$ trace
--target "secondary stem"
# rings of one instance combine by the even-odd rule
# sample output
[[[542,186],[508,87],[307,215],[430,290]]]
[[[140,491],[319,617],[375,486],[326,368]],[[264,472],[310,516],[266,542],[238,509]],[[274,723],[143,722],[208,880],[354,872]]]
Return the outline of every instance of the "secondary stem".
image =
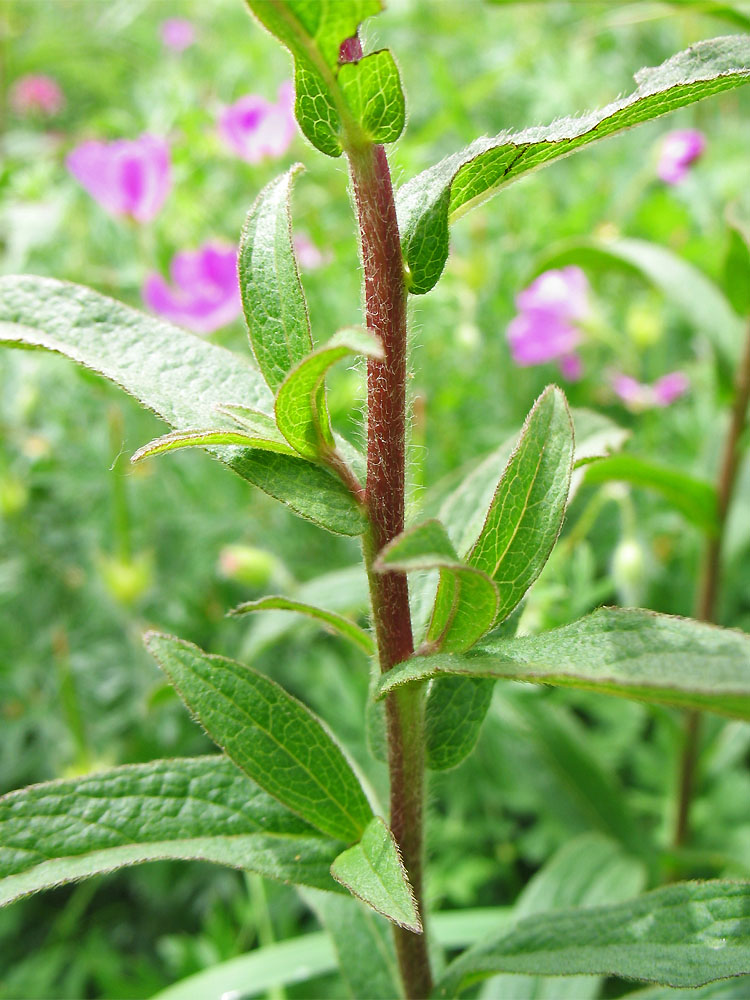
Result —
[[[727,518],[734,490],[741,455],[740,443],[746,424],[748,406],[750,402],[750,321],[748,321],[743,356],[736,376],[735,391],[729,427],[725,441],[717,484],[717,531],[707,540],[699,589],[696,601],[695,618],[709,622],[715,621],[717,600],[721,581],[721,553]],[[694,789],[700,734],[701,714],[695,710],[685,713],[685,732],[680,767],[677,813],[674,836],[674,846],[679,847],[687,841],[689,832],[689,814]]]
[[[406,287],[390,172],[383,146],[369,144],[347,149],[360,228],[364,282],[366,325],[382,339],[385,358],[368,360],[368,434],[366,499],[370,528],[364,546],[381,671],[387,671],[413,654],[413,639],[406,576],[401,573],[374,574],[371,563],[382,547],[403,530],[405,498],[405,451],[407,348],[406,337]],[[386,705],[390,783],[391,825],[423,919],[422,878],[424,790],[424,707],[422,691],[405,689],[388,697]],[[401,974],[407,998],[426,998],[432,988],[426,936],[395,927],[395,940]],[[341,54],[349,61],[363,56],[358,39],[347,40]]]

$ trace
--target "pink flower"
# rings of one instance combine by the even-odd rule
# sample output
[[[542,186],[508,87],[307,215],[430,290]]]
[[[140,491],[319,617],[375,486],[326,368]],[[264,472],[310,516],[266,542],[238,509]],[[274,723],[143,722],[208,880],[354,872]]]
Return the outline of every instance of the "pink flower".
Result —
[[[160,31],[161,39],[164,45],[176,52],[181,52],[195,43],[196,36],[195,29],[191,21],[180,18],[173,18],[165,20],[162,24]]]
[[[676,185],[682,182],[687,175],[689,166],[702,155],[706,144],[705,138],[700,131],[693,129],[686,129],[673,131],[667,134],[662,142],[657,172],[661,180],[670,185]]]
[[[675,371],[659,378],[651,385],[642,383],[630,376],[622,374],[616,374],[612,379],[612,386],[614,391],[630,410],[637,411],[658,407],[666,407],[683,395],[689,390],[690,384],[688,377],[680,371]]]
[[[142,291],[144,301],[149,308],[173,322],[199,333],[210,333],[234,321],[241,313],[241,303],[237,271],[237,250],[233,247],[218,243],[208,243],[194,251],[181,251],[174,256],[170,269],[172,286],[159,274],[153,273],[146,279]]]
[[[164,139],[143,133],[137,140],[118,140],[107,143],[94,140],[84,142],[72,150],[66,161],[69,170],[88,192],[111,214],[129,216],[140,222],[150,221],[158,214],[171,188],[170,154],[168,145]]]
[[[294,236],[293,243],[299,265],[303,270],[314,270],[322,266],[326,261],[326,257],[316,245],[304,233]]]
[[[280,85],[277,103],[272,103],[258,95],[247,95],[240,98],[233,104],[224,108],[218,122],[219,133],[230,150],[250,164],[260,163],[266,157],[278,158],[284,154],[293,140],[296,128],[293,110],[294,98],[294,89],[290,80]]]
[[[669,405],[688,391],[690,387],[690,383],[688,377],[682,372],[676,371],[667,374],[657,379],[653,386],[653,393],[655,404],[661,407],[665,407]]]
[[[39,113],[43,115],[50,116],[57,114],[62,108],[65,102],[63,94],[57,82],[47,75],[38,74],[20,77],[13,86],[10,93],[10,103],[13,110],[19,114]]]
[[[581,378],[582,363],[575,352],[583,336],[579,323],[589,316],[588,282],[582,270],[574,265],[562,269],[546,271],[516,297],[517,314],[508,326],[507,336],[514,361],[520,366],[538,365],[557,359],[564,377],[574,380]]]

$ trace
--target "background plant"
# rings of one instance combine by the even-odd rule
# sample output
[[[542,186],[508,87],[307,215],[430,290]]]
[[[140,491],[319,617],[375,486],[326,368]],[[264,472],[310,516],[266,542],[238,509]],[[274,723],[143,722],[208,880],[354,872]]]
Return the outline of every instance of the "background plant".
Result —
[[[568,620],[577,615],[588,609],[585,607],[581,608],[580,610],[571,612],[564,610],[564,600],[562,608],[555,607],[553,611],[551,607],[548,613],[555,614],[559,614],[561,620]],[[487,428],[489,429],[485,432],[488,436],[487,445],[493,444],[496,442],[497,438],[491,428]],[[551,183],[552,172],[548,174],[543,175],[544,179],[545,188],[547,184]],[[533,396],[531,395],[527,395],[523,403],[521,404],[524,409],[525,407]],[[638,62],[647,61],[643,59],[639,59],[634,61],[632,65],[637,65]],[[544,591],[539,588],[538,587],[536,593],[540,593],[540,597],[543,595]],[[447,457],[450,455],[450,451],[446,449],[445,453],[448,460],[451,460]],[[196,626],[193,624],[188,625],[188,629],[192,629]],[[139,438],[139,441],[144,439],[149,435],[144,435]],[[593,604],[597,603],[596,598],[590,601]],[[511,782],[508,782],[506,787],[510,788],[512,784]],[[578,587],[577,593],[580,595],[582,591]],[[620,717],[619,725],[622,726],[622,717]],[[676,600],[676,596],[672,595],[672,601]],[[307,697],[307,685],[305,685],[305,693]],[[513,379],[517,379],[517,375],[514,374]],[[347,321],[349,317],[345,317],[344,320]],[[510,430],[510,425],[511,421],[509,421],[509,425],[508,429]],[[472,377],[474,377],[473,374],[473,365],[472,368]],[[664,606],[663,604],[659,604],[656,606]],[[543,380],[544,376],[542,373],[541,377]],[[505,197],[510,197],[510,193]],[[225,607],[227,603],[232,603],[230,602],[225,602]],[[633,287],[639,287],[637,284]],[[604,561],[606,564],[606,555]],[[544,584],[544,580],[540,583]],[[671,607],[671,604],[666,606]],[[59,645],[64,646],[64,643]],[[520,282],[517,284],[519,285],[522,283]],[[579,597],[580,601],[583,599]],[[620,706],[621,710],[622,712],[622,706]],[[672,51],[670,49],[666,51]],[[667,52],[663,53],[667,55]],[[564,167],[568,167],[565,164]],[[506,310],[508,307],[506,304]],[[206,491],[200,491],[203,493]],[[680,607],[679,610],[683,610]],[[540,613],[537,611],[537,615]],[[563,169],[561,168],[555,168],[558,169]],[[517,416],[515,419],[518,420]],[[657,59],[653,61],[658,61]],[[352,319],[355,317],[351,317]],[[520,412],[518,415],[520,416]],[[162,621],[165,619],[161,619]],[[185,631],[184,629],[181,631]],[[492,433],[489,432],[492,431]]]

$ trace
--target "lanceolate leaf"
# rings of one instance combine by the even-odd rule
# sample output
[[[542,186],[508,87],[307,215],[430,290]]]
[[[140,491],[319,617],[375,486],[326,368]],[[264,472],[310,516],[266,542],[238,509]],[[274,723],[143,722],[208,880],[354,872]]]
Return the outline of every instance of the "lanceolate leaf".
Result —
[[[116,383],[177,430],[216,426],[225,422],[227,429],[236,429],[235,421],[221,416],[217,407],[234,403],[271,413],[273,400],[258,371],[229,351],[83,287],[38,276],[0,277],[0,341],[16,346],[42,348],[65,355]],[[210,450],[239,474],[300,514],[334,532],[355,536],[365,529],[365,520],[348,489],[328,470],[287,456],[246,449],[212,446]]]
[[[671,506],[678,510],[690,521],[707,534],[714,535],[718,529],[718,513],[716,491],[712,484],[695,478],[676,469],[629,454],[620,454],[605,458],[587,466],[584,478],[590,484],[612,481],[623,481],[659,492]]]
[[[535,915],[523,920],[510,931],[475,946],[459,957],[448,969],[435,988],[434,997],[454,997],[471,984],[500,972],[546,975],[611,975],[660,983],[676,987],[702,986],[710,981],[750,973],[750,883],[717,881],[702,883],[682,883],[651,892],[631,901],[613,905]]]
[[[378,338],[364,329],[347,328],[334,335],[326,345],[309,354],[294,367],[278,390],[275,407],[277,425],[289,443],[301,455],[314,461],[336,448],[325,401],[323,381],[328,370],[332,365],[348,356],[361,354],[370,357],[383,357],[383,348]]]
[[[540,262],[540,270],[575,263],[588,267],[616,269],[639,275],[660,291],[679,312],[687,324],[698,331],[728,359],[737,359],[742,341],[742,324],[726,296],[716,284],[699,269],[667,248],[644,240],[624,238],[609,240],[590,240],[567,243],[551,250]]]
[[[736,87],[750,80],[750,36],[736,35],[702,41],[655,68],[642,69],[636,76],[637,88],[632,94],[594,112],[514,134],[507,132],[491,138],[480,138],[465,150],[449,156],[404,185],[398,193],[397,203],[403,250],[409,271],[412,293],[426,293],[437,283],[447,259],[449,222],[493,195],[504,186],[532,170],[572,152],[585,145],[704,98]]]
[[[380,696],[400,684],[453,675],[502,678],[586,689],[644,701],[712,711],[750,720],[750,635],[698,622],[637,609],[603,608],[571,624],[540,635],[487,641],[465,655],[416,657],[390,670],[380,683]]]
[[[380,817],[375,817],[367,827],[360,842],[340,854],[331,865],[331,873],[336,880],[348,889],[358,898],[391,921],[416,933],[421,933],[422,927],[415,900],[396,843],[390,830]]]
[[[389,142],[399,138],[406,116],[397,66],[389,52],[375,52],[357,62],[339,66],[340,43],[356,34],[359,23],[382,10],[381,0],[317,0],[313,4],[302,0],[247,0],[248,5],[260,22],[290,50],[295,61],[296,117],[302,131],[314,146],[329,156],[339,156],[343,147],[360,145],[363,141]]]
[[[312,343],[306,304],[299,276],[292,240],[290,206],[291,189],[295,176],[303,168],[298,163],[285,174],[275,179],[260,192],[246,219],[241,238],[238,262],[241,295],[252,348],[260,370],[272,391],[276,392],[289,371],[311,351]]]
[[[645,887],[646,875],[643,864],[624,853],[620,845],[598,834],[587,833],[579,836],[562,847],[527,884],[518,899],[513,911],[514,918],[519,921],[533,914],[622,902],[633,897]],[[527,1000],[592,1000],[600,995],[601,980],[596,977],[526,977],[506,975],[495,977],[489,986],[493,997],[523,998]]]
[[[225,429],[210,429],[206,430],[176,431],[158,438],[141,447],[131,456],[131,462],[137,463],[145,458],[188,447],[208,447],[214,445],[235,445],[299,457],[295,451],[286,442],[254,437],[245,432]]]
[[[178,691],[188,708],[231,759],[270,794],[325,834],[346,842],[358,840],[372,817],[372,811],[364,792],[346,757],[322,723],[308,708],[288,694],[276,683],[246,666],[222,657],[208,654],[191,644],[164,634],[148,632],[145,638],[147,647]]]
[[[374,566],[380,572],[395,570],[406,572],[414,570],[440,569],[440,585],[427,634],[427,641],[437,649],[447,652],[461,652],[471,647],[492,625],[495,619],[498,605],[498,593],[494,583],[485,573],[461,562],[442,524],[436,520],[430,520],[407,530],[391,542],[379,555]]]
[[[229,614],[236,616],[254,612],[269,610],[284,610],[299,613],[318,621],[326,627],[339,633],[350,640],[369,656],[375,655],[376,649],[374,641],[368,633],[343,615],[292,599],[281,596],[268,596],[255,601],[246,602],[233,609]]]
[[[39,890],[142,862],[166,859],[203,860],[260,873],[267,877],[330,889],[336,887],[327,870],[342,844],[325,837],[264,792],[224,757],[219,755],[120,767],[108,772],[31,786],[0,798],[0,906]]]
[[[540,573],[558,536],[562,524],[570,483],[574,446],[572,421],[563,393],[555,387],[548,387],[535,404],[526,421],[517,447],[511,457],[498,485],[482,530],[466,559],[469,564],[484,572],[497,583],[500,598],[496,618],[499,622],[508,616]]]
[[[507,463],[518,440],[518,435],[514,435],[474,466],[462,482],[443,502],[440,508],[439,516],[458,552],[465,556],[479,536],[497,486],[499,476]],[[618,450],[630,433],[602,415],[583,408],[572,408],[575,436],[575,458],[576,462],[606,455]]]

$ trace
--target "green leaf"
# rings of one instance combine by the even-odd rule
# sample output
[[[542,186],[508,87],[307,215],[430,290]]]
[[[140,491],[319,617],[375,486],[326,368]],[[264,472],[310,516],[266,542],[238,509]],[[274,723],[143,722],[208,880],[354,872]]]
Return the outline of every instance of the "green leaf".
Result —
[[[624,854],[620,845],[597,834],[586,833],[577,837],[562,847],[526,885],[513,910],[514,919],[521,920],[532,915],[576,907],[582,908],[624,901],[633,897],[645,888],[646,874],[642,863]],[[601,981],[598,977],[534,977],[502,975],[493,978],[484,989],[487,996],[529,1000],[592,1000],[600,995]]]
[[[403,995],[389,923],[353,898],[303,887],[297,890],[327,930],[328,934],[317,932],[275,943],[223,962],[186,978],[159,993],[153,1000],[202,1000],[236,992],[242,995],[257,995],[272,987],[306,981],[335,970],[338,958],[341,974],[352,997],[376,1000],[392,1000]],[[453,949],[469,945],[479,937],[511,922],[511,909],[505,907],[452,911],[431,915],[431,930],[440,946]]]
[[[612,268],[639,275],[661,292],[680,313],[686,324],[695,329],[720,351],[725,358],[737,359],[742,341],[742,325],[726,296],[718,286],[700,270],[668,249],[645,240],[619,238],[611,240],[590,240],[567,243],[553,249],[538,262],[538,270],[575,263],[585,267]]]
[[[374,143],[390,143],[396,141],[402,133],[405,123],[405,101],[398,70],[392,55],[388,50],[381,50],[367,55],[357,62],[342,65],[339,70],[339,84],[343,97],[368,139]]]
[[[335,951],[332,967],[338,964],[339,971],[350,996],[355,1000],[365,997],[375,1000],[392,1000],[403,997],[403,991],[391,924],[368,906],[362,905],[357,899],[306,888],[298,891],[302,898],[313,911],[321,924],[328,931]]]
[[[750,990],[750,976],[740,976],[725,980],[719,980],[696,989],[689,988],[683,989],[676,989],[668,987],[651,987],[633,992],[628,994],[628,1000],[747,1000]]]
[[[380,817],[375,817],[369,824],[359,843],[342,852],[331,865],[331,875],[356,897],[392,922],[416,933],[422,933],[422,926],[413,893],[394,838],[389,828]]]
[[[228,613],[233,616],[243,615],[248,613],[269,610],[285,610],[302,614],[322,623],[330,629],[334,630],[350,640],[369,656],[375,655],[376,647],[370,634],[342,615],[299,601],[281,596],[268,596],[258,600],[245,602]]]
[[[404,100],[397,67],[389,52],[375,52],[357,62],[339,65],[339,50],[342,42],[356,34],[359,23],[383,9],[380,0],[315,0],[247,0],[248,6],[262,24],[291,51],[295,61],[296,118],[303,132],[316,148],[330,156],[340,156],[343,147],[352,147],[367,142],[388,142],[397,139],[403,129],[405,118]]]
[[[272,391],[276,392],[290,370],[313,349],[307,308],[300,279],[292,239],[290,204],[292,183],[303,167],[298,163],[286,173],[270,182],[259,194],[245,221],[240,242],[238,265],[242,302],[253,352],[261,372]]]
[[[715,881],[703,883],[682,883],[650,892],[636,899],[613,905],[535,915],[522,921],[510,931],[471,948],[453,962],[435,988],[434,997],[454,997],[471,984],[500,972],[542,975],[611,975],[660,983],[677,987],[700,986],[714,980],[750,972],[750,884]]]
[[[712,484],[695,478],[676,469],[629,454],[619,454],[595,462],[586,468],[584,479],[587,484],[598,484],[611,481],[622,481],[653,490],[661,494],[668,503],[704,532],[714,536],[718,529],[718,509],[716,491]]]
[[[467,654],[416,657],[391,669],[380,681],[379,698],[401,684],[452,675],[501,678],[579,688],[649,702],[710,711],[750,720],[750,636],[704,623],[637,609],[602,608],[578,621],[540,635],[486,641]]]
[[[339,746],[319,719],[305,706],[287,693],[275,682],[246,666],[220,656],[207,654],[191,643],[156,632],[147,632],[145,638],[146,646],[170,679],[190,711],[233,761],[271,795],[324,833],[346,842],[358,840],[372,817],[372,810],[359,781]]]
[[[439,517],[459,553],[466,554],[479,536],[497,486],[499,473],[506,465],[518,441],[518,435],[513,435],[471,469],[457,488],[444,499],[439,510]],[[575,434],[575,463],[608,454],[619,449],[630,434],[607,417],[584,408],[574,408],[570,411],[573,418]]]
[[[255,409],[237,404],[218,404],[215,409],[219,412],[230,417],[237,426],[248,432],[251,436],[286,444],[285,440],[278,429],[274,418],[268,414]]]
[[[449,156],[405,184],[398,192],[397,205],[403,252],[410,275],[410,291],[419,294],[428,292],[440,278],[448,256],[448,223],[525,174],[583,146],[702,99],[746,83],[750,77],[750,36],[733,35],[700,42],[654,68],[642,69],[636,76],[637,89],[630,95],[580,117],[564,119],[546,127],[531,128],[516,134],[505,132],[491,138],[481,138],[462,151]]]
[[[235,445],[299,457],[295,451],[285,442],[254,437],[244,432],[224,429],[209,429],[205,430],[177,431],[161,436],[138,449],[131,457],[131,462],[135,464],[146,458],[187,447],[209,447],[213,445]]]
[[[383,357],[382,342],[373,334],[361,328],[346,328],[334,335],[327,344],[307,355],[287,376],[278,390],[275,407],[277,426],[291,446],[301,455],[315,461],[336,449],[324,396],[324,379],[329,367],[350,355],[364,355],[368,357]]]
[[[331,889],[336,887],[327,870],[342,845],[323,836],[264,792],[224,757],[218,755],[119,767],[107,772],[31,786],[0,797],[0,906],[37,891],[142,862],[167,859],[202,860],[252,871],[280,880]]]
[[[449,677],[434,680],[430,686],[425,708],[425,750],[427,766],[432,770],[447,770],[457,766],[473,751],[492,699],[494,682],[486,679],[467,677]]]
[[[501,621],[509,615],[538,576],[547,560],[561,529],[570,483],[574,446],[572,421],[563,392],[551,386],[542,393],[528,416],[517,445],[500,479],[482,530],[466,559],[468,563],[487,574],[498,585],[499,599],[496,620]]]
[[[272,398],[258,371],[233,353],[88,289],[52,279],[29,275],[0,277],[0,342],[13,346],[41,348],[60,353],[116,383],[178,431],[223,423],[218,407],[238,403],[271,414]],[[253,450],[213,446],[210,451],[243,477],[303,516],[336,533],[358,535],[366,528],[365,518],[351,494],[338,477],[326,469],[287,456]],[[236,423],[227,416],[226,429],[235,429]]]
[[[408,529],[397,537],[380,552],[374,564],[378,572],[440,569],[440,585],[427,634],[427,641],[432,648],[448,652],[462,652],[469,648],[490,629],[495,620],[498,604],[497,588],[485,573],[461,562],[442,524],[434,519]]]

